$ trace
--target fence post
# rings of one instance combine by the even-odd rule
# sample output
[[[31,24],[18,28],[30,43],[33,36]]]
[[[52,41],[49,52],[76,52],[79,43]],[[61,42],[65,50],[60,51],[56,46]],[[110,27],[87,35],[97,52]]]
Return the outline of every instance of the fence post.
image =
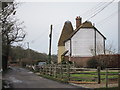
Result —
[[[46,75],[46,65],[44,65],[44,75]]]
[[[55,77],[55,64],[53,64],[53,77]]]
[[[98,84],[102,83],[101,82],[100,71],[100,66],[97,67],[98,79]]]
[[[50,65],[50,76],[52,76],[52,65]]]
[[[119,70],[118,79],[118,89],[120,90],[120,72]]]
[[[51,75],[51,64],[49,68],[50,68],[50,77]]]
[[[68,81],[70,81],[70,65],[68,63],[67,67],[67,71]]]
[[[43,73],[45,76],[45,66],[43,66]]]
[[[42,67],[40,67],[40,70],[42,76]]]
[[[41,67],[41,73],[43,76],[43,67]]]
[[[51,76],[53,76],[53,65],[52,63],[51,70]]]
[[[63,79],[63,66],[62,63],[60,68],[61,68],[60,72],[61,70],[61,79]]]
[[[55,78],[57,78],[57,65],[55,65]]]
[[[42,66],[42,73],[44,76],[44,66]]]
[[[51,74],[51,66],[49,64],[49,77]]]
[[[39,69],[39,73],[41,74],[41,66]]]
[[[48,66],[48,74],[50,77],[50,63]]]
[[[108,68],[106,68],[106,88],[108,88]]]
[[[46,64],[46,75],[48,75],[48,66]]]

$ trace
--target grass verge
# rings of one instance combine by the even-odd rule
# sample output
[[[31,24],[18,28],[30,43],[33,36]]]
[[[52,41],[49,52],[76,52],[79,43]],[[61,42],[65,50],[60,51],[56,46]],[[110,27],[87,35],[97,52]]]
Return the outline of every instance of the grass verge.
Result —
[[[64,79],[56,78],[52,77],[54,76],[43,75],[39,75],[39,76],[49,79],[63,83],[68,83],[68,81]]]

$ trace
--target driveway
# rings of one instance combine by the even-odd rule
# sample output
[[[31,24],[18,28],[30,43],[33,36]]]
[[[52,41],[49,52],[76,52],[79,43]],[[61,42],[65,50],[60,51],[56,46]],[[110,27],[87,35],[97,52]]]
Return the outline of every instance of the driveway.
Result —
[[[79,87],[68,84],[62,83],[55,81],[51,80],[38,76],[32,72],[26,69],[18,67],[11,67],[11,68],[8,73],[3,76],[6,80],[9,80],[12,84],[14,89],[15,88],[75,88],[80,90],[84,88],[80,87]]]

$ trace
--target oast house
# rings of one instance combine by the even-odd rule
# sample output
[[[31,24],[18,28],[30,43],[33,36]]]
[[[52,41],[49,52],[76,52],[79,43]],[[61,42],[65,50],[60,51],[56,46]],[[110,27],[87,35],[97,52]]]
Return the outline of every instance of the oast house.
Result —
[[[86,66],[86,64],[87,60],[96,55],[103,54],[105,54],[105,43],[106,37],[93,25],[90,21],[86,21],[82,23],[82,19],[79,15],[77,18],[76,16],[76,29],[74,30],[71,22],[70,21],[66,21],[64,24],[60,37],[58,43],[58,63],[60,63],[63,59],[64,58],[66,60],[72,61],[80,64],[81,65]]]

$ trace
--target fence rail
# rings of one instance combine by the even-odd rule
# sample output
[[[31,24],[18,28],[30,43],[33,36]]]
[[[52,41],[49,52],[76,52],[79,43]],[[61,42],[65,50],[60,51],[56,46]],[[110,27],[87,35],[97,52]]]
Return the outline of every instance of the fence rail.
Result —
[[[63,79],[67,81],[81,81],[94,82],[100,84],[101,82],[101,80],[105,80],[106,87],[107,89],[109,84],[109,80],[110,78],[108,77],[115,76],[115,77],[113,78],[118,80],[118,85],[120,88],[120,83],[119,85],[120,79],[120,73],[118,72],[112,73],[110,72],[116,71],[114,70],[120,71],[120,68],[106,68],[105,70],[101,70],[100,66],[99,68],[98,66],[97,69],[87,68],[77,68],[73,66],[75,65],[66,64],[68,65],[60,64],[50,64],[42,66],[41,66],[37,68],[37,71],[42,75],[46,75],[51,76],[58,79]],[[111,79],[113,79],[112,77]]]
[[[52,76],[56,78],[65,79],[68,81],[82,81],[83,79],[87,81],[88,80],[89,80],[100,83],[100,73],[99,75],[100,71],[101,70],[96,69],[86,68],[77,68],[72,65],[69,64],[65,65],[61,64],[57,65],[53,64],[54,65],[45,65],[38,68],[38,72],[39,71],[41,75],[47,75]],[[87,78],[81,77],[78,76],[83,74],[90,75],[97,75],[97,77],[90,78],[86,77]],[[91,71],[95,72],[96,73],[90,73],[92,72]],[[85,71],[89,71],[91,72],[87,72]]]

